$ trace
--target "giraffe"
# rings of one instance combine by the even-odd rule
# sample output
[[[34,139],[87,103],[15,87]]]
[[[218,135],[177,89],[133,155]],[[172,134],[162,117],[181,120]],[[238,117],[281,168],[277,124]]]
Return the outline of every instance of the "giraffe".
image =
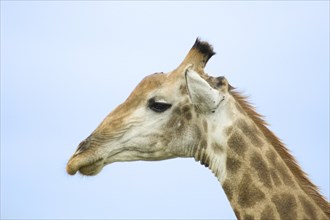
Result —
[[[135,161],[139,160],[156,161],[179,157],[192,157],[210,169],[218,179],[238,219],[329,219],[330,213],[329,203],[319,192],[318,188],[311,182],[282,142],[269,130],[265,121],[236,89],[230,85],[225,77],[212,77],[205,73],[204,69],[208,61],[215,53],[212,46],[208,43],[198,38],[180,65],[170,73],[155,73],[144,78],[126,100],[111,112],[90,135],[80,143],[76,151],[69,160],[66,169],[69,175],[73,175],[79,171],[82,175],[97,175],[105,165],[122,161]]]

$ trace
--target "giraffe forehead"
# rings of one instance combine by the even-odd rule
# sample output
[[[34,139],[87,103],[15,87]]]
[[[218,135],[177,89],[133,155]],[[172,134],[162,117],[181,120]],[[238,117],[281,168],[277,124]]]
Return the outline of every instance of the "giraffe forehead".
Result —
[[[160,73],[156,73],[145,77],[136,87],[131,93],[127,99],[110,113],[106,118],[105,121],[112,120],[117,117],[124,118],[126,117],[136,110],[142,104],[146,103],[148,99],[150,99],[152,95],[151,94],[156,90],[158,90],[163,87],[163,86],[167,80],[167,78],[166,74]]]
[[[166,74],[160,73],[155,73],[144,78],[137,86],[133,91],[130,97],[129,98],[132,96],[134,96],[134,98],[141,98],[145,96],[149,93],[155,90],[156,89],[162,88],[167,80],[167,78]]]
[[[183,86],[184,81],[182,77],[172,77],[172,72],[166,74],[162,73],[156,73],[145,77],[136,87],[133,91],[128,99],[129,100],[134,98],[135,99],[147,99],[154,95],[170,96],[173,97],[174,93],[179,92],[180,92]]]

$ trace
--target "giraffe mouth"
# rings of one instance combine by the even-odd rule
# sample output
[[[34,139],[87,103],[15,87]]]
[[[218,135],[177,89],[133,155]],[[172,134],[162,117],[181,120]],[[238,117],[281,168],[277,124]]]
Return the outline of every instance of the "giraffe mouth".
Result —
[[[66,170],[69,175],[74,175],[78,172],[84,175],[91,176],[93,176],[97,174],[101,171],[105,164],[103,158],[94,159],[90,159],[87,157],[83,157],[79,155],[74,155],[69,161],[67,165]]]
[[[173,158],[176,157],[171,154],[167,154],[159,153],[159,151],[152,152],[148,151],[145,152],[140,150],[134,149],[130,149],[122,148],[120,149],[114,150],[111,154],[106,157],[97,157],[95,152],[87,151],[83,152],[79,152],[71,157],[68,163],[67,162],[66,170],[69,175],[74,175],[78,172],[83,175],[92,176],[96,175],[101,171],[103,167],[107,165],[115,162],[134,161],[140,160],[149,161],[154,161]]]
[[[100,159],[95,162],[91,164],[90,164],[80,167],[79,172],[80,173],[84,175],[93,176],[97,174],[101,171],[104,166],[104,163],[102,159]]]
[[[96,175],[101,171],[103,167],[109,164],[117,161],[121,161],[123,160],[121,156],[125,151],[124,149],[120,149],[116,150],[113,152],[107,157],[103,157],[97,156],[98,152],[92,152],[91,150],[87,150],[82,152],[78,148],[77,152],[72,156],[67,164],[66,169],[67,173],[70,175],[74,175],[78,172],[83,175],[92,176]]]

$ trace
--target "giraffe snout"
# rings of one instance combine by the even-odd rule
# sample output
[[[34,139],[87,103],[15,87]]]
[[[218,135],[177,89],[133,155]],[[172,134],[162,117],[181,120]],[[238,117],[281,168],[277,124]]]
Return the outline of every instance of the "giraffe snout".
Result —
[[[72,155],[67,164],[66,170],[68,174],[73,175],[79,170],[81,174],[90,175],[95,175],[103,166],[103,158],[99,157],[95,151],[93,149],[91,145],[91,136],[89,136],[79,144],[76,150],[76,152]]]

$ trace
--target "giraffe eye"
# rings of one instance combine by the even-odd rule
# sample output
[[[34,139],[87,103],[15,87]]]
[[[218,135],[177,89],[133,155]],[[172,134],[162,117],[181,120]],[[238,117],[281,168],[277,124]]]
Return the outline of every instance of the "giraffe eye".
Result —
[[[155,112],[160,113],[164,112],[165,111],[171,107],[173,105],[163,102],[155,101],[153,98],[148,101],[148,107]]]

